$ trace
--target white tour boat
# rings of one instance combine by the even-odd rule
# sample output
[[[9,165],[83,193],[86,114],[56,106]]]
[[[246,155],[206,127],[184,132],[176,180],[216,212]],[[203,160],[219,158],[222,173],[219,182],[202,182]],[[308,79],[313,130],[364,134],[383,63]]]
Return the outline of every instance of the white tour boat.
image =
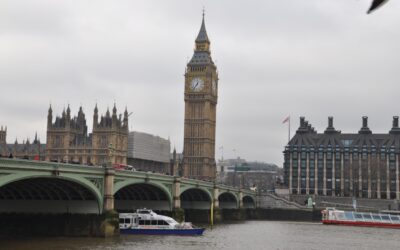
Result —
[[[325,224],[346,225],[355,226],[373,227],[396,228],[400,228],[400,216],[398,215],[386,213],[357,212],[353,211],[348,211],[338,210],[334,208],[327,208],[322,211],[322,223]]]
[[[183,223],[179,223],[172,218],[167,216],[159,215],[151,210],[147,209],[139,209],[134,213],[120,213],[119,216],[120,233],[125,234],[137,234],[160,235],[202,235],[205,229],[206,228],[194,228],[190,222]]]

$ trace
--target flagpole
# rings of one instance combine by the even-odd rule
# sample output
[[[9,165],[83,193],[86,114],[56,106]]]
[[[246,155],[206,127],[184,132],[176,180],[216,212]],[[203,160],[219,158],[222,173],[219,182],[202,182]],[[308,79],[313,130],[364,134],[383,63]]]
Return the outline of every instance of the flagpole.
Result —
[[[288,145],[290,141],[290,117],[289,115],[288,128]]]

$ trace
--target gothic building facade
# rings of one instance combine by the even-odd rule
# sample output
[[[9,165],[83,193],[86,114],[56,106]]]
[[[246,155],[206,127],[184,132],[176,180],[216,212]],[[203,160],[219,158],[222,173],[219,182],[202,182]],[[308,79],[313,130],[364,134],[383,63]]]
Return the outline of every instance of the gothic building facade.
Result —
[[[96,104],[93,117],[93,126],[92,133],[88,133],[88,128],[86,124],[86,118],[81,106],[77,116],[71,118],[71,112],[70,107],[63,111],[61,116],[56,116],[53,123],[53,113],[51,105],[48,112],[47,126],[46,161],[86,164],[89,165],[103,165],[109,162],[113,164],[126,164],[127,158],[128,128],[128,114],[127,110],[118,116],[116,107],[114,106],[111,115],[109,110],[99,118],[98,109]]]
[[[317,133],[304,117],[300,117],[300,126],[284,150],[284,162],[285,182],[291,194],[313,194],[325,196],[336,196],[384,199],[400,199],[399,157],[400,151],[400,138],[399,117],[394,116],[391,130],[385,134],[372,133],[368,126],[368,117],[362,117],[362,126],[358,133],[345,134],[333,127],[333,117],[329,117],[328,126],[323,133]]]
[[[23,143],[18,143],[17,138],[13,144],[7,144],[7,127],[1,126],[0,131],[0,157],[15,158],[25,159],[32,160],[45,160],[45,144],[41,144],[40,139],[39,140],[36,133],[33,141],[31,142],[29,138],[21,142]]]
[[[218,77],[217,68],[211,57],[210,46],[210,41],[207,34],[203,15],[201,27],[195,42],[195,48],[193,56],[187,65],[185,75],[185,89],[184,93],[185,107],[183,165],[183,176],[193,178],[207,180],[213,180],[215,177],[216,167],[215,156],[216,110],[218,95]]]

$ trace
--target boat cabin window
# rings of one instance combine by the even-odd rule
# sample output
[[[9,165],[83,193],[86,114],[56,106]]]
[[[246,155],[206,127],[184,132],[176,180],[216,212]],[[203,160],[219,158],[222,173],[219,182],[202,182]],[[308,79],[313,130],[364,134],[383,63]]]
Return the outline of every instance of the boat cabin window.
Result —
[[[355,213],[355,218],[358,220],[362,220],[363,219],[361,214],[357,213]]]
[[[119,221],[120,224],[131,224],[131,218],[120,218]]]
[[[139,220],[139,225],[145,225],[145,224],[144,220]]]
[[[372,220],[372,218],[370,214],[363,214],[364,219],[368,220]]]
[[[382,220],[390,220],[388,215],[383,215],[381,216]]]
[[[345,217],[349,220],[354,220],[354,217],[352,212],[345,212]]]
[[[157,225],[157,220],[151,220],[151,225]]]
[[[166,221],[162,220],[158,220],[158,225],[169,225]]]
[[[374,215],[372,216],[374,220],[379,220],[380,222],[381,219],[379,215]]]
[[[150,211],[144,210],[142,211],[138,211],[139,214],[150,214]]]
[[[399,217],[395,215],[390,215],[391,220],[394,221],[399,221]]]

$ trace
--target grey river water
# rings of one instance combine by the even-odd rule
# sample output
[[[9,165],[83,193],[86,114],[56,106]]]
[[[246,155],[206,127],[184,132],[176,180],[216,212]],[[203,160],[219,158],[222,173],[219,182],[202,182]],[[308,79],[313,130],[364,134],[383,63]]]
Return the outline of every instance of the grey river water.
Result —
[[[374,249],[382,250],[400,249],[400,230],[394,229],[368,228],[324,225],[318,223],[267,221],[248,221],[240,223],[216,225],[212,230],[206,230],[205,234],[199,237],[159,236],[148,236],[126,235],[110,239],[88,238],[57,238],[13,240],[0,240],[0,249],[27,249],[31,250],[54,249],[82,249],[86,250],[101,249],[113,249],[180,250],[187,250],[226,249],[233,250],[240,249],[247,250],[270,249]]]

